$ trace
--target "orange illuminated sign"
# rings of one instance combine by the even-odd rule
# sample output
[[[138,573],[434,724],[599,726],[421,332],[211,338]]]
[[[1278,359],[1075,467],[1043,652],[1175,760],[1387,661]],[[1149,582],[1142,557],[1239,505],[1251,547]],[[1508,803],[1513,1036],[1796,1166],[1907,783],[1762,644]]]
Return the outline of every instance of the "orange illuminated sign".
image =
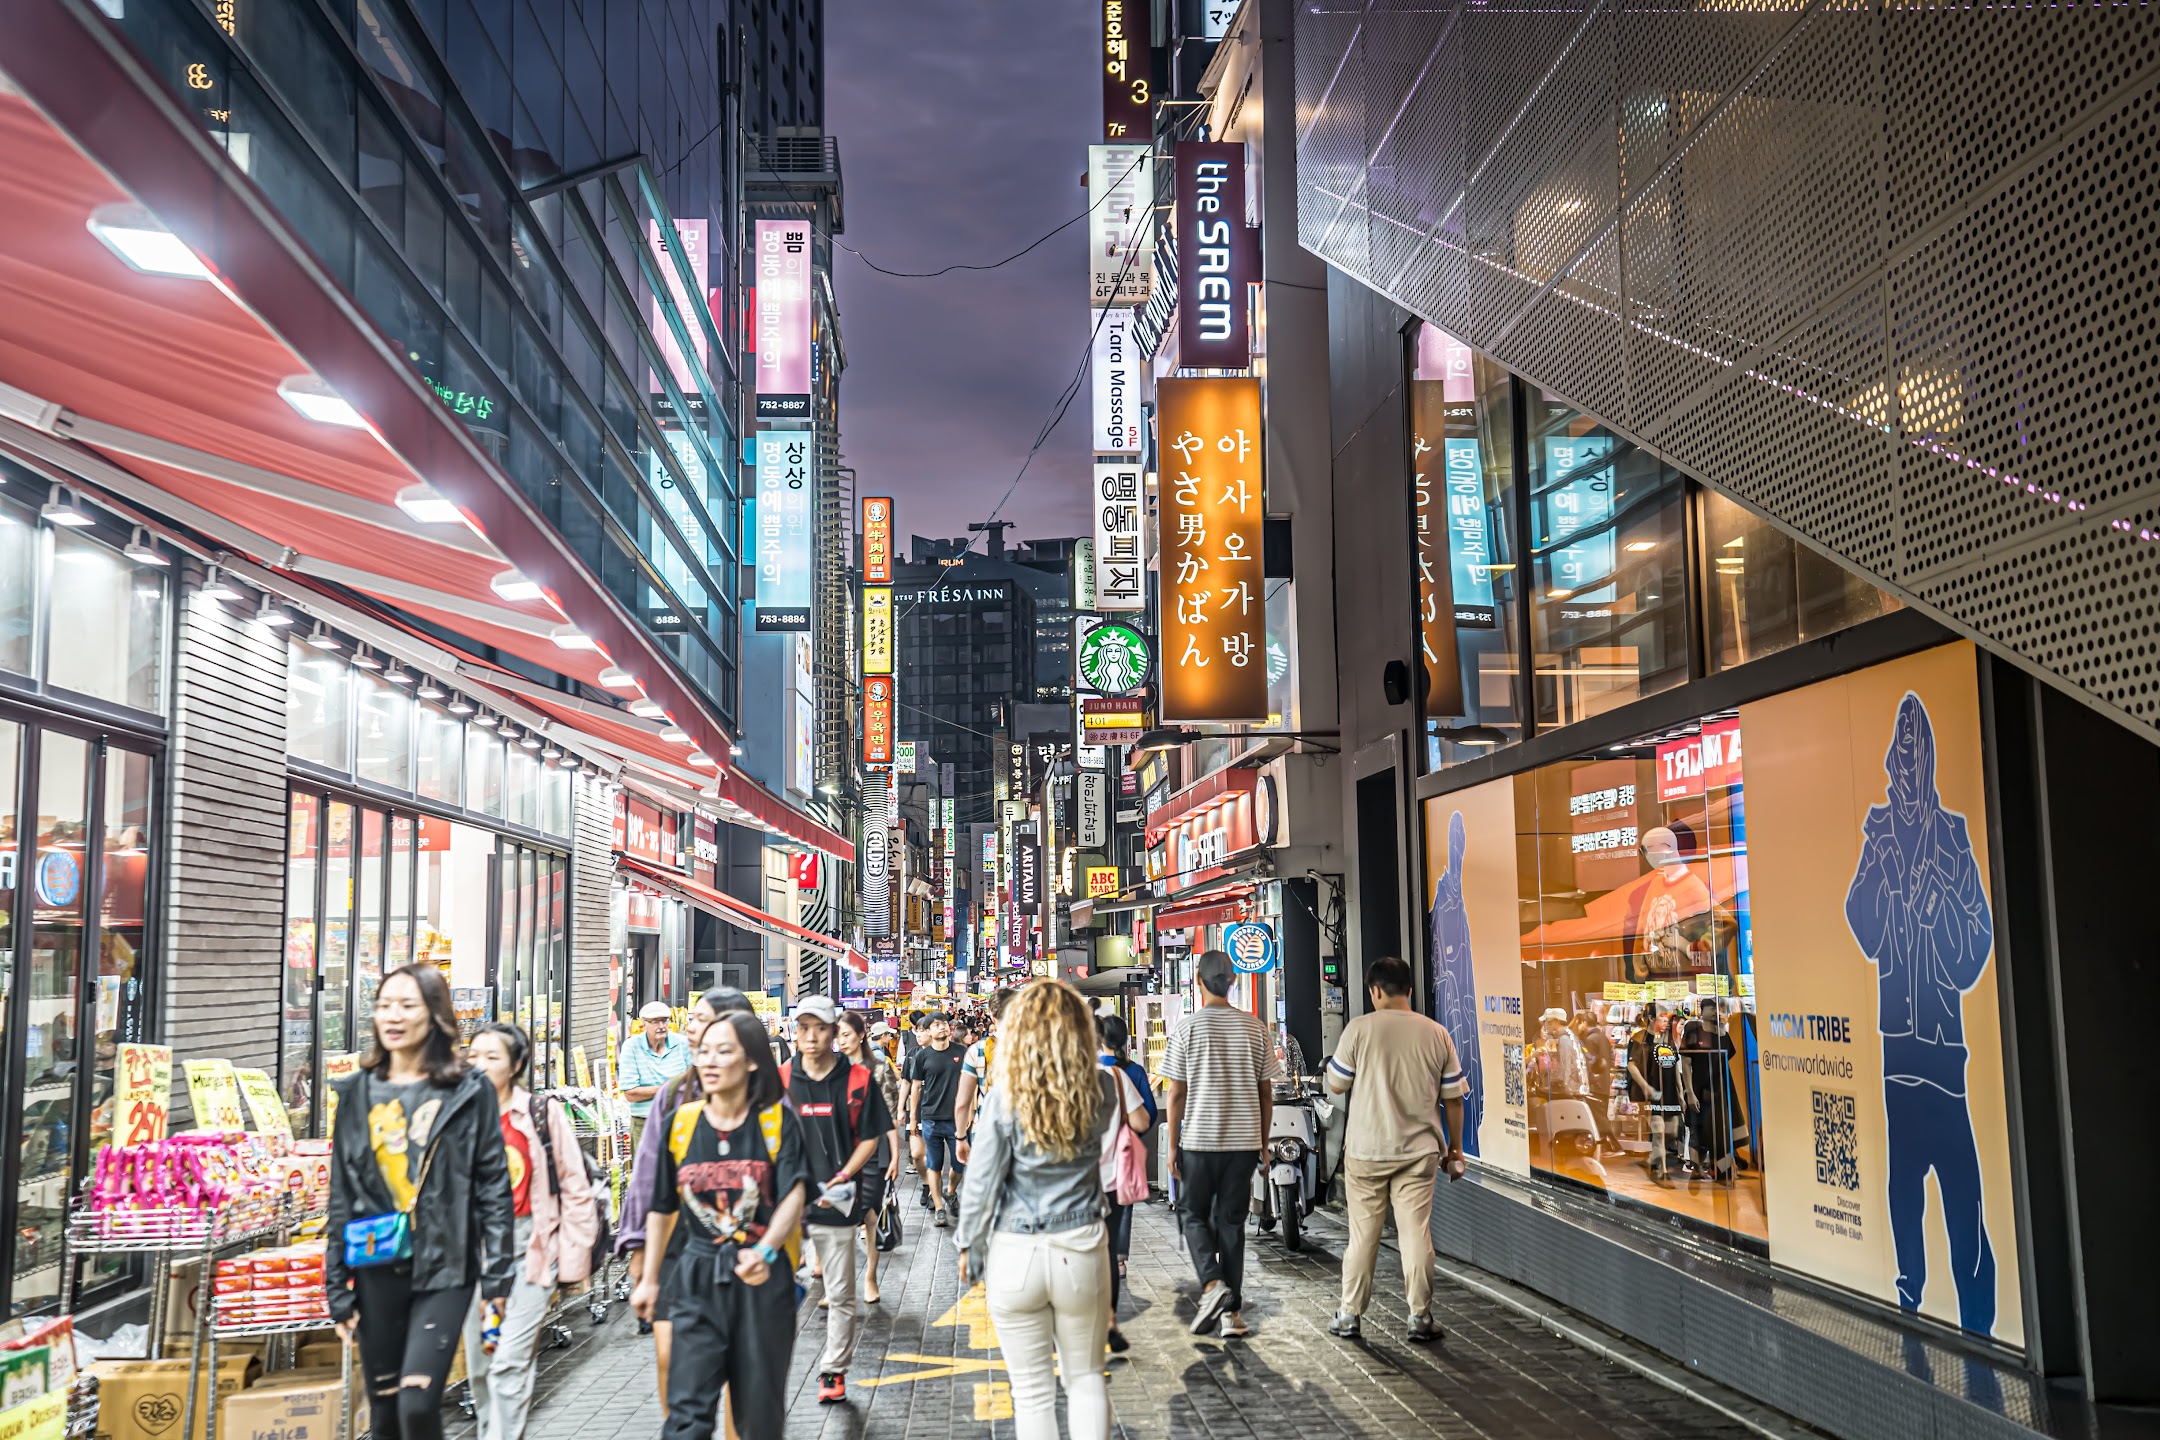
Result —
[[[891,765],[894,760],[894,730],[895,688],[893,678],[887,675],[865,676],[863,683],[863,763],[867,765]]]
[[[1161,713],[1164,722],[1264,721],[1268,716],[1262,536],[1263,504],[1260,389],[1257,378],[1165,379],[1158,384],[1158,430],[1161,471],[1159,508],[1163,638],[1159,652],[1163,689]]]
[[[860,530],[863,549],[863,582],[870,585],[890,585],[893,577],[893,500],[889,497],[865,497],[861,502]]]

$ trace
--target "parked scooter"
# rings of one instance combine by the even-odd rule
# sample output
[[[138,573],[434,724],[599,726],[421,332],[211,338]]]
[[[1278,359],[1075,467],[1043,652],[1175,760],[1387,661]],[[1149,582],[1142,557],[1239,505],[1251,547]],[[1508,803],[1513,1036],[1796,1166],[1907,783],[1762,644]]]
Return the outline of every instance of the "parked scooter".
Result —
[[[1280,1223],[1283,1242],[1292,1252],[1301,1249],[1303,1220],[1324,1200],[1331,1169],[1324,1136],[1336,1110],[1332,1102],[1303,1076],[1275,1083],[1270,1131],[1262,1158],[1264,1183],[1258,1186],[1259,1228],[1268,1231]]]

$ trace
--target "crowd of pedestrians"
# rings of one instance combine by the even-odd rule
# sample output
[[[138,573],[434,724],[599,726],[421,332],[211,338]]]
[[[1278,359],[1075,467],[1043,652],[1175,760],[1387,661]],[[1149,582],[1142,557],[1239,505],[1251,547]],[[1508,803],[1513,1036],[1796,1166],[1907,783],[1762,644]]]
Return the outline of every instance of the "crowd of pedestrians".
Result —
[[[899,1239],[903,1163],[912,1157],[921,1214],[952,1234],[962,1286],[980,1284],[1009,1378],[1020,1440],[1057,1440],[1061,1388],[1071,1440],[1107,1440],[1113,1423],[1104,1365],[1130,1345],[1117,1323],[1135,1206],[1150,1198],[1149,1148],[1158,1141],[1194,1279],[1192,1333],[1246,1340],[1245,1230],[1281,1084],[1287,1083],[1269,1027],[1231,1000],[1238,977],[1226,953],[1209,950],[1194,961],[1194,1006],[1169,1034],[1154,1075],[1134,1055],[1127,1025],[1055,979],[999,991],[982,1010],[912,1012],[893,1024],[812,994],[771,1034],[740,991],[720,987],[697,999],[676,1030],[665,1006],[648,1006],[623,1051],[618,1079],[633,1116],[634,1152],[612,1244],[628,1261],[639,1328],[653,1339],[666,1440],[706,1440],[715,1433],[778,1440],[800,1307],[815,1290],[824,1325],[816,1368],[818,1401],[843,1405],[865,1308],[879,1304],[878,1257]],[[464,1045],[441,970],[416,964],[384,977],[360,1073],[340,1084],[332,1169],[331,1234],[382,1231],[395,1245],[331,1248],[332,1306],[341,1331],[356,1341],[380,1440],[440,1437],[442,1389],[462,1335],[480,1440],[523,1440],[531,1404],[536,1344],[557,1290],[591,1276],[609,1227],[568,1113],[524,1087],[531,1040],[515,1024],[484,1024]],[[1369,1011],[1345,1028],[1323,1078],[1346,1111],[1342,1179],[1349,1231],[1335,1335],[1359,1338],[1382,1230],[1392,1215],[1403,1258],[1412,1342],[1435,1340],[1429,1223],[1437,1178],[1462,1174],[1464,1074],[1451,1035],[1412,1008],[1410,966],[1384,957],[1367,965]]]

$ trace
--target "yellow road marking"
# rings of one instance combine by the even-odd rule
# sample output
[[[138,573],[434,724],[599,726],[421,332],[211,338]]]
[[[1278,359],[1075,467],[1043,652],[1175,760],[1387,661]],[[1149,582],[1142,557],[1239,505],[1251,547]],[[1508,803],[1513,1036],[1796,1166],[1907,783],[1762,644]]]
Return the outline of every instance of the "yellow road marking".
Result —
[[[871,1387],[939,1378],[948,1378],[964,1374],[1004,1371],[1005,1365],[1002,1359],[980,1359],[963,1357],[910,1354],[891,1354],[884,1358],[890,1363],[903,1363],[925,1367],[904,1374],[883,1376],[857,1382],[859,1387]]]
[[[950,1310],[931,1323],[931,1328],[954,1328],[964,1325],[969,1329],[968,1348],[979,1350],[997,1349],[999,1344],[994,1326],[990,1318],[983,1286],[978,1283],[969,1289]]]
[[[974,1419],[981,1421],[988,1421],[1013,1418],[1014,1413],[1010,1385],[1006,1382],[990,1382],[974,1384]]]

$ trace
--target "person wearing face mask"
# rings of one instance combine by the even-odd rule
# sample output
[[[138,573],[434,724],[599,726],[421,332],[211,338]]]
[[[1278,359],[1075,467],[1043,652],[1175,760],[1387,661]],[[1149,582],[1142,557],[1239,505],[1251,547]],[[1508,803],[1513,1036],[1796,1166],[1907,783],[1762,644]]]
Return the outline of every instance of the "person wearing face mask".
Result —
[[[475,1286],[482,1301],[507,1302],[515,1289],[514,1201],[495,1085],[465,1061],[449,985],[435,965],[414,964],[395,969],[381,981],[372,1018],[373,1041],[354,1076],[337,1082],[338,1109],[332,1140],[326,1233],[329,1238],[326,1279],[330,1312],[341,1337],[358,1340],[376,1440],[441,1440],[443,1391]]]
[[[509,1168],[515,1218],[514,1251],[521,1265],[511,1296],[500,1312],[500,1334],[492,1353],[483,1342],[487,1304],[476,1299],[464,1320],[465,1352],[479,1440],[523,1440],[532,1399],[539,1336],[557,1286],[587,1280],[600,1220],[573,1122],[562,1104],[540,1105],[522,1083],[532,1049],[528,1036],[517,1024],[493,1023],[480,1027],[467,1046],[471,1062],[492,1083],[501,1113],[501,1131]]]

